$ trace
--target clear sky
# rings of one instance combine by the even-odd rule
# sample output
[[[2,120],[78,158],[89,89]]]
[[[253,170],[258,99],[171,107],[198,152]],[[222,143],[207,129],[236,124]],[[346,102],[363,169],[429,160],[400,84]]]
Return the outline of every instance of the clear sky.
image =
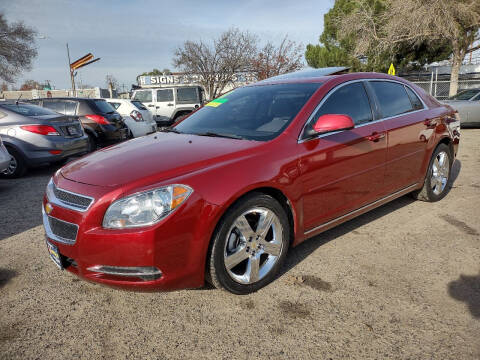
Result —
[[[72,61],[89,52],[102,59],[98,62],[78,70],[77,82],[105,88],[105,74],[112,74],[119,82],[129,88],[138,74],[155,68],[175,70],[172,64],[173,51],[186,40],[209,40],[233,26],[257,34],[262,42],[271,41],[278,43],[287,33],[290,39],[300,42],[305,46],[309,43],[317,43],[323,28],[323,16],[333,4],[334,0],[239,0],[235,1],[147,0],[104,0],[82,0],[78,1],[56,0],[0,0],[0,11],[4,12],[8,22],[21,20],[37,30],[40,36],[37,41],[38,55],[33,64],[32,71],[24,73],[16,83],[21,84],[26,78],[42,82],[49,79],[56,88],[70,87],[65,43],[69,43]]]

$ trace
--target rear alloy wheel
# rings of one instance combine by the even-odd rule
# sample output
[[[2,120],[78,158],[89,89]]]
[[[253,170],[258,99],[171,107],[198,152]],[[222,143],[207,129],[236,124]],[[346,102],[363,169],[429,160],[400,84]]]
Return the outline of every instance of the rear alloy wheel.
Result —
[[[451,170],[453,163],[453,159],[451,155],[451,152],[448,146],[444,144],[440,144],[435,150],[430,161],[423,188],[413,194],[416,199],[424,201],[433,202],[441,200],[447,193],[450,185],[451,174]]]
[[[289,243],[289,222],[284,210],[280,204],[270,196],[262,194],[256,194],[245,198],[229,210],[215,234],[210,255],[210,279],[214,286],[225,289],[235,294],[246,294],[256,291],[273,280],[281,265],[285,259]]]
[[[10,163],[7,169],[2,172],[1,176],[5,178],[17,178],[23,176],[27,170],[25,162],[21,154],[11,148],[7,148],[8,151],[11,157]]]

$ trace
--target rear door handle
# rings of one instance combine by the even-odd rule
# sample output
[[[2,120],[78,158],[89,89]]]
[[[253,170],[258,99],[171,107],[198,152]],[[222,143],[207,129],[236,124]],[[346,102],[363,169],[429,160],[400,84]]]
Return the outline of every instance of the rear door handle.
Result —
[[[174,106],[174,104],[172,103],[170,103],[166,105],[170,106]]]
[[[154,105],[152,104],[146,106],[150,107],[154,107]]]
[[[367,139],[370,141],[377,142],[381,139],[385,138],[386,134],[384,132],[380,133],[375,132],[368,136],[367,135]]]

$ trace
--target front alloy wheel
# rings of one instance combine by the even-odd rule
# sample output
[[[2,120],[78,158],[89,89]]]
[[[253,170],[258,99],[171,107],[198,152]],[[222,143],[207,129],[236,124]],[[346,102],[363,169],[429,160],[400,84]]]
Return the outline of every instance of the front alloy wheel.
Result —
[[[256,291],[273,280],[285,258],[288,249],[290,229],[288,219],[284,209],[276,200],[265,194],[254,193],[237,202],[232,208],[228,210],[215,232],[210,252],[208,274],[213,285],[237,294],[246,294]]]

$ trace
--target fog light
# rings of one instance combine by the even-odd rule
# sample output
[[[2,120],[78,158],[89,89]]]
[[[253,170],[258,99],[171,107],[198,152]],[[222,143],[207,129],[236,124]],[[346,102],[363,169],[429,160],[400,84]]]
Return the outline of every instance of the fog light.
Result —
[[[140,278],[145,281],[152,280],[156,280],[162,276],[162,272],[158,268],[154,267],[122,267],[114,266],[98,265],[90,267],[86,269],[92,272],[96,272],[111,275],[129,277],[136,277]]]

